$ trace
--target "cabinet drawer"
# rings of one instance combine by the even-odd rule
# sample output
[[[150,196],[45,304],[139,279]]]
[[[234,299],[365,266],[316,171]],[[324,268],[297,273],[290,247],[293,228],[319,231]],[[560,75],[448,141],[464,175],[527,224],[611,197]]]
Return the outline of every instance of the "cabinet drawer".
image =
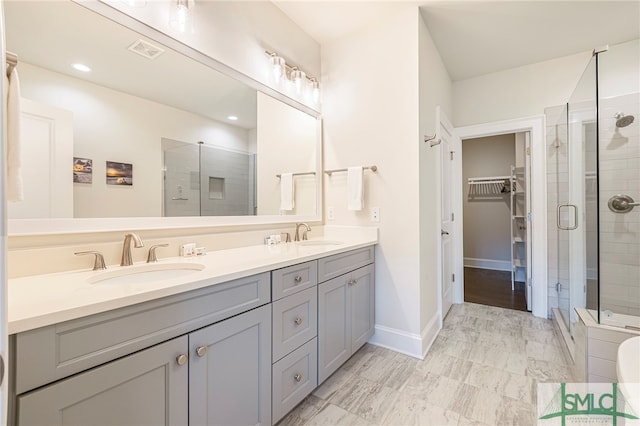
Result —
[[[317,261],[311,261],[272,271],[272,294],[273,300],[277,300],[289,295],[293,294],[313,286],[317,284]]]
[[[272,425],[277,422],[307,396],[317,385],[317,338],[310,341],[273,365],[272,372],[272,378],[273,388],[272,395],[273,399],[272,414]]]
[[[16,391],[18,395],[24,392],[134,352],[262,305],[270,302],[270,273],[265,273],[243,278],[172,296],[21,333],[12,337],[12,344],[15,348],[15,363]]]
[[[272,303],[273,327],[273,362],[279,360],[290,352],[316,336],[317,334],[317,290],[315,286],[314,287],[279,300]]]
[[[344,274],[374,262],[374,247],[370,246],[363,248],[354,250],[326,257],[318,260],[318,282],[323,282]]]

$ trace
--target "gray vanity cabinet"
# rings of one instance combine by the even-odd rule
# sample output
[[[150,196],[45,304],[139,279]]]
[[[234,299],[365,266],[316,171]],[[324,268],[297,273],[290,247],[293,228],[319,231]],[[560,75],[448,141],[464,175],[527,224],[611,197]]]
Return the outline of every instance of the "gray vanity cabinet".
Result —
[[[318,285],[318,384],[322,383],[359,349],[374,334],[374,279],[373,246],[368,248],[345,253],[319,260],[319,270],[324,272],[320,276],[334,276],[331,265],[338,265],[343,273],[348,264],[357,266],[364,263],[368,265],[345,273]],[[330,264],[323,266],[323,262]]]
[[[271,310],[270,273],[266,272],[188,292],[21,333],[11,337],[12,351],[15,355],[11,373],[12,393],[16,395],[11,417],[18,426],[33,425],[212,425],[267,425],[271,423]]]
[[[18,425],[87,425],[186,425],[188,421],[188,367],[186,360],[187,336],[182,336],[53,384],[19,396],[17,400]],[[180,355],[184,356],[182,365],[177,361]]]
[[[189,425],[267,425],[271,423],[271,307],[267,305],[222,322],[194,332],[189,335],[189,346],[191,350],[189,368]]]

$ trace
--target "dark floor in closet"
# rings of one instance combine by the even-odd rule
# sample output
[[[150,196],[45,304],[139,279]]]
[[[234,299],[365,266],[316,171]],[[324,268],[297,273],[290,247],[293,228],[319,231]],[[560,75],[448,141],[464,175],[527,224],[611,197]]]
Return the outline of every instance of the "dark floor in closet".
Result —
[[[511,273],[507,271],[502,271],[474,268],[464,268],[464,301],[469,302],[517,310],[526,311],[525,286],[524,282],[516,282],[514,291],[511,290]]]

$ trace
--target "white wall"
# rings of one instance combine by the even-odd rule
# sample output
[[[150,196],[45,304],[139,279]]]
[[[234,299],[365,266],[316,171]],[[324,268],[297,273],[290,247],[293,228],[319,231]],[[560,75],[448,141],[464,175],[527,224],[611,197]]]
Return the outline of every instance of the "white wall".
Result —
[[[72,111],[74,116],[74,156],[93,159],[93,182],[89,184],[74,184],[74,217],[124,217],[131,216],[148,217],[160,216],[162,211],[162,171],[161,138],[196,142],[201,140],[213,145],[235,150],[248,151],[248,131],[200,116],[50,71],[21,62],[20,67],[21,88],[23,97]],[[106,185],[106,160],[133,164],[133,187],[125,187]],[[69,168],[73,164],[70,157]]]
[[[334,208],[335,219],[327,224],[379,226],[379,242],[376,252],[376,334],[371,341],[420,357],[424,354],[423,330],[427,323],[437,317],[436,264],[435,257],[421,252],[421,239],[425,237],[425,250],[435,251],[435,242],[439,241],[432,221],[438,208],[431,198],[420,200],[436,192],[431,164],[435,161],[427,151],[422,158],[423,143],[420,136],[424,132],[433,132],[436,105],[442,105],[450,112],[450,80],[416,7],[405,5],[376,24],[350,36],[322,46],[324,131],[324,160],[326,169],[343,168],[354,165],[378,165],[378,173],[365,172],[365,208],[357,213],[346,209],[346,174],[340,173],[325,178],[325,208]],[[380,224],[369,221],[371,207],[380,207]]]
[[[316,181],[322,176],[310,175],[294,176],[294,209],[290,211],[280,211],[281,191],[280,180],[275,175],[288,172],[293,173],[311,172],[316,170],[317,158],[317,119],[258,91],[257,160],[257,196],[258,214],[268,214],[314,215],[316,211]]]
[[[452,96],[452,82],[437,50],[422,15],[420,15],[418,24],[419,82],[419,132],[417,144],[419,145],[419,159],[420,259],[420,328],[423,353],[433,337],[433,327],[437,325],[439,291],[438,286],[438,252],[440,244],[440,205],[438,201],[440,196],[437,185],[440,166],[438,151],[422,141],[421,135],[434,135],[436,123],[435,111],[438,105],[451,120],[453,111]]]
[[[453,82],[453,102],[454,108],[453,125],[460,126],[484,123],[543,114],[545,107],[566,103],[591,57],[590,51],[493,73],[460,81]]]
[[[462,147],[463,186],[464,250],[465,266],[493,267],[497,269],[511,270],[511,230],[510,193],[494,193],[489,196],[470,196],[469,178],[496,176],[507,176],[511,174],[510,166],[515,164],[515,134],[502,135],[463,140]]]

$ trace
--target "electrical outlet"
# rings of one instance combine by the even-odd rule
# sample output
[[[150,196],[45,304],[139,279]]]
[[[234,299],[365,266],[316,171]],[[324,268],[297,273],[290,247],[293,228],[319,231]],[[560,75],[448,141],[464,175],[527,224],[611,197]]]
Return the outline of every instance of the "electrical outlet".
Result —
[[[380,222],[380,208],[378,207],[372,207],[371,212],[371,221],[374,222]]]
[[[188,243],[180,246],[180,256],[186,257],[193,256],[196,254],[196,244],[194,243]]]
[[[333,206],[329,206],[328,208],[327,206],[327,220],[333,220],[335,219],[335,215],[334,208]]]

